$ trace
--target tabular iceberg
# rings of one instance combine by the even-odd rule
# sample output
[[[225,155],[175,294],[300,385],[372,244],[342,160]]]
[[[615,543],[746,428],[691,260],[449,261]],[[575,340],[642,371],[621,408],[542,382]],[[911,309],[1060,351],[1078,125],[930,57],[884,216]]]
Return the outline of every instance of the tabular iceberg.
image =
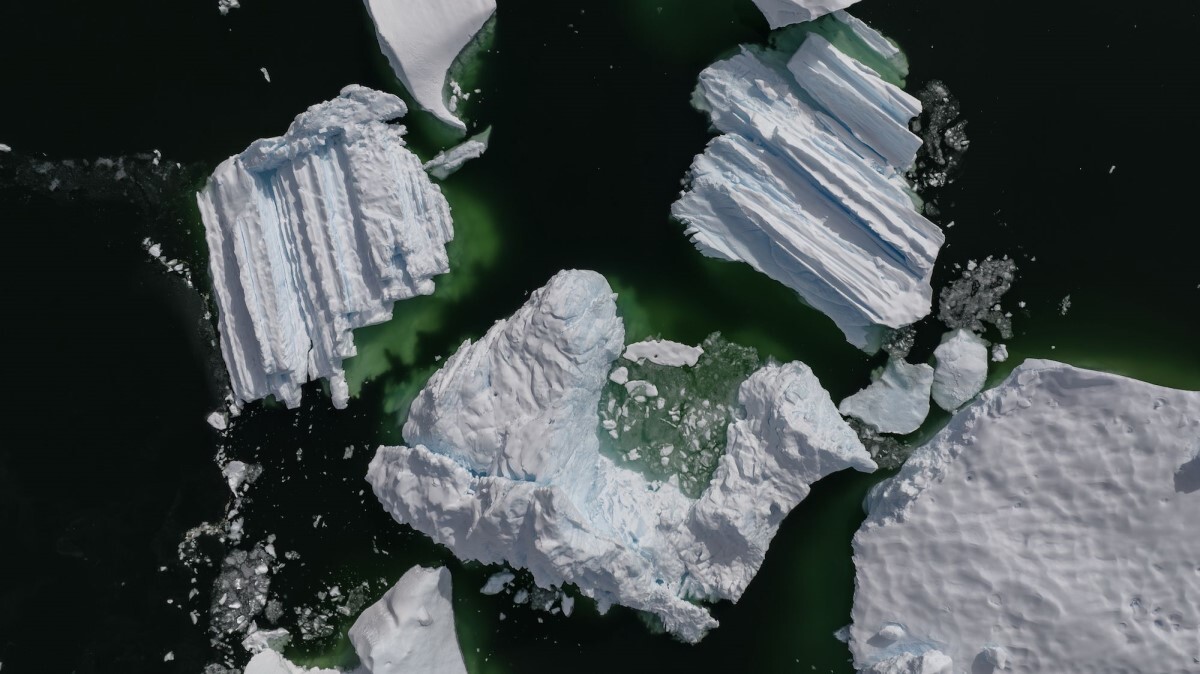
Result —
[[[365,0],[368,11],[375,25],[380,46],[396,74],[419,106],[454,128],[465,131],[467,126],[447,107],[445,95],[447,73],[457,57],[489,20],[496,10],[495,0]]]
[[[1196,534],[1200,494],[1179,491],[1173,478],[1200,443],[1200,393],[1174,390],[1048,361],[1029,360],[1017,368],[1003,384],[981,395],[927,445],[916,451],[896,477],[877,486],[867,499],[868,517],[853,541],[857,576],[850,644],[858,668],[902,655],[937,649],[953,660],[955,672],[1195,672],[1200,660],[1200,542]],[[903,625],[899,639],[880,639],[882,626]]]
[[[858,0],[753,0],[759,9],[763,13],[772,29],[812,20],[835,11],[840,10],[855,4]]]
[[[921,140],[908,130],[907,121],[921,111],[919,102],[813,33],[783,67],[777,54],[748,49],[703,71],[694,98],[696,107],[708,113],[715,127],[722,132],[691,165],[689,187],[672,208],[673,216],[688,226],[686,232],[703,255],[744,263],[797,291],[806,302],[831,317],[853,345],[870,350],[877,349],[881,326],[897,328],[918,320],[930,311],[932,268],[945,235],[915,210],[902,174],[913,162]]]
[[[380,447],[366,476],[376,496],[395,519],[433,537],[462,558],[528,569],[543,588],[572,582],[604,610],[613,602],[655,614],[667,630],[687,641],[697,641],[717,623],[695,600],[738,599],[760,565],[779,523],[821,476],[848,467],[874,471],[875,465],[809,369],[801,363],[767,366],[744,382],[739,394],[745,413],[729,425],[727,450],[708,489],[694,501],[669,482],[650,482],[637,472],[621,468],[599,452],[598,405],[604,384],[623,349],[624,330],[608,283],[595,272],[571,271],[559,273],[508,320],[500,321],[477,343],[466,342],[424,388],[413,403],[403,434],[411,447]]]
[[[404,128],[384,123],[407,114],[404,103],[393,95],[350,85],[336,99],[314,106],[297,117],[284,136],[256,141],[244,152],[221,163],[197,197],[209,247],[210,267],[218,309],[222,351],[236,399],[249,402],[272,394],[292,408],[299,405],[303,383],[328,376],[335,406],[344,407],[348,398],[341,361],[356,354],[351,329],[389,320],[394,301],[434,292],[433,277],[450,270],[444,245],[454,236],[449,205],[403,140]]]

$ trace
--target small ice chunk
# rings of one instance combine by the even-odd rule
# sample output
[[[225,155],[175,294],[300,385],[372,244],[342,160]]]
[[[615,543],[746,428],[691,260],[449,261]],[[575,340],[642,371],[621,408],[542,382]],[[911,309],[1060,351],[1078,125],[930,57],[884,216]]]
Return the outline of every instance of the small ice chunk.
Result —
[[[163,660],[165,662],[169,662],[174,660],[174,656],[173,651],[169,651],[164,655]]]
[[[1071,296],[1068,294],[1060,301],[1059,306],[1060,314],[1064,316],[1067,314],[1071,307]]]
[[[624,385],[629,395],[634,396],[643,396],[647,398],[658,396],[658,391],[656,386],[648,381],[640,380],[629,380]]]
[[[438,180],[444,180],[459,169],[469,161],[482,156],[487,149],[491,131],[490,127],[482,132],[447,150],[440,152],[432,159],[424,164],[423,169]]]
[[[241,461],[234,460],[226,464],[222,470],[222,474],[226,479],[229,487],[236,497],[239,493],[240,489],[245,482],[247,477],[248,465]]]
[[[906,434],[917,430],[928,414],[930,407],[930,395],[934,378],[934,369],[926,364],[911,364],[901,359],[892,358],[877,379],[864,389],[842,401],[838,409],[843,415],[856,417],[882,433]]]
[[[617,368],[610,374],[609,379],[613,382],[619,385],[625,385],[629,380],[629,373],[627,368],[623,366]]]
[[[499,593],[504,589],[515,579],[515,575],[510,572],[499,572],[490,576],[480,591],[484,595],[495,595]]]
[[[8,145],[6,144],[0,143],[0,152],[11,152],[12,148]]]
[[[694,366],[704,352],[703,348],[666,340],[644,340],[627,346],[622,357],[626,359],[641,364],[647,360],[658,365],[674,367],[687,366]]]
[[[934,353],[937,362],[931,391],[933,400],[944,410],[953,412],[981,391],[986,380],[988,355],[987,345],[981,338],[963,328],[945,334]]]
[[[228,15],[229,11],[233,9],[240,8],[240,0],[218,0],[218,9],[221,15]]]
[[[265,650],[282,651],[283,647],[290,641],[291,636],[287,630],[282,628],[267,630],[260,630],[252,623],[250,632],[241,642],[243,647],[252,654],[256,654]]]
[[[267,83],[270,83],[271,81],[270,75],[266,67],[260,67],[260,71],[263,77]]]
[[[228,429],[228,415],[222,411],[218,410],[211,413],[206,419],[207,423],[215,429],[221,431]]]
[[[1008,358],[1008,351],[1006,345],[1002,344],[998,344],[992,347],[991,360],[994,362],[1005,362]]]
[[[564,616],[569,617],[572,615],[575,600],[572,596],[562,593],[560,601],[561,609]]]

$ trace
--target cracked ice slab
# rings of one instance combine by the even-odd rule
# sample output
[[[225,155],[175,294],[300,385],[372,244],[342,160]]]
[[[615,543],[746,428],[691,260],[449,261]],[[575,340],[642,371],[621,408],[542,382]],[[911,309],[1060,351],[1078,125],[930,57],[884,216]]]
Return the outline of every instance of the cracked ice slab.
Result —
[[[489,20],[496,10],[495,0],[364,0],[375,26],[380,47],[396,74],[419,106],[454,128],[465,132],[466,126],[447,106],[445,94],[447,74],[457,57]]]
[[[688,188],[671,209],[696,247],[707,256],[745,263],[796,291],[809,304],[829,316],[853,345],[870,350],[877,348],[881,326],[898,328],[924,317],[930,311],[932,267],[945,235],[915,210],[903,172],[912,165],[921,140],[908,130],[907,121],[921,111],[919,102],[815,34],[810,34],[782,68],[776,55],[749,48],[702,71],[693,104],[709,114],[715,128],[722,132],[691,165]]]
[[[727,446],[712,480],[698,500],[686,497],[673,483],[649,482],[639,473],[622,468],[600,453],[598,404],[604,384],[623,349],[624,328],[607,281],[595,272],[561,271],[509,319],[497,322],[479,342],[465,342],[416,397],[403,433],[410,446],[379,448],[366,476],[380,502],[395,519],[431,536],[461,559],[528,569],[541,588],[573,583],[604,610],[616,603],[657,615],[666,629],[685,641],[697,641],[717,623],[696,600],[738,599],[761,565],[773,535],[788,512],[808,494],[810,484],[828,473],[850,467],[870,472],[876,466],[807,366],[800,363],[767,366],[752,375],[738,391],[742,412],[729,426]]]
[[[1194,672],[1200,652],[1200,537],[1195,536],[1200,494],[1177,492],[1175,477],[1180,466],[1193,455],[1200,432],[1200,395],[1043,360],[1028,360],[999,386],[980,395],[928,444],[914,452],[897,476],[877,486],[867,497],[868,517],[853,540],[857,575],[850,643],[856,666],[862,670],[877,661],[936,648],[954,661],[954,671],[1083,672],[1111,671]],[[879,640],[882,626],[903,624],[901,639]]]
[[[767,19],[769,24],[772,29],[812,20],[833,12],[844,9],[856,3],[859,0],[754,0],[755,4]]]
[[[342,361],[356,354],[351,330],[390,320],[393,302],[434,292],[433,277],[450,271],[445,245],[454,235],[448,204],[403,140],[404,127],[384,123],[407,114],[405,103],[392,95],[353,85],[333,100],[313,106],[297,117],[284,136],[256,141],[246,151],[221,163],[197,197],[209,247],[210,268],[219,314],[221,348],[236,399],[246,402],[273,395],[291,408],[299,405],[304,382],[329,377],[335,407],[344,407],[348,399]]]

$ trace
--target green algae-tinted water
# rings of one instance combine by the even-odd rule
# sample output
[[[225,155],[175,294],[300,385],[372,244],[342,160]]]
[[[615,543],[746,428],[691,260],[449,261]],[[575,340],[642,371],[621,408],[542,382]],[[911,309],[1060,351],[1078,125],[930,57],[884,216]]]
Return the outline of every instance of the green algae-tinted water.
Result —
[[[16,359],[11,377],[28,391],[11,413],[38,436],[0,449],[0,500],[17,525],[3,535],[22,562],[0,590],[0,660],[7,671],[197,671],[214,657],[188,610],[206,611],[209,597],[186,598],[193,579],[175,564],[174,545],[189,526],[222,516],[223,485],[209,459],[217,443],[267,468],[245,508],[247,541],[275,533],[279,548],[301,553],[276,576],[272,591],[289,607],[329,607],[316,593],[366,582],[376,596],[413,563],[448,563],[454,574],[459,637],[472,672],[587,671],[849,671],[848,652],[831,634],[848,620],[853,587],[849,542],[861,519],[860,499],[883,475],[839,474],[824,480],[786,521],[762,570],[738,605],[717,605],[720,628],[694,648],[650,633],[638,617],[620,607],[601,618],[585,600],[570,619],[542,614],[475,592],[492,570],[455,562],[446,550],[391,522],[360,480],[376,443],[401,441],[397,426],[413,393],[463,339],[477,337],[562,267],[596,268],[613,284],[631,341],[654,336],[696,343],[714,331],[778,360],[803,359],[837,399],[861,387],[878,361],[849,347],[829,320],[799,305],[792,293],[743,266],[703,259],[667,215],[687,166],[712,135],[688,101],[698,71],[742,42],[766,42],[766,25],[749,0],[501,0],[490,51],[465,79],[482,90],[466,107],[478,126],[493,125],[492,148],[443,185],[456,217],[455,266],[434,296],[400,304],[394,322],[357,333],[361,360],[347,364],[361,394],[344,413],[332,410],[316,384],[298,412],[255,406],[222,441],[200,421],[220,397],[204,378],[213,356],[196,329],[203,307],[145,261],[137,245],[152,217],[126,208],[94,208],[3,191],[3,218],[16,238],[5,249],[17,316],[30,317],[32,357]],[[961,101],[972,143],[960,180],[936,195],[948,233],[934,287],[954,278],[950,265],[991,254],[1012,254],[1022,270],[1005,306],[1015,313],[1009,361],[992,379],[1025,357],[1050,357],[1178,387],[1200,388],[1194,316],[1200,303],[1189,202],[1191,177],[1174,164],[1200,150],[1188,127],[1200,111],[1200,90],[1187,47],[1200,25],[1190,3],[1168,2],[1115,15],[1050,5],[1032,14],[948,0],[864,0],[854,12],[896,40],[909,56],[911,88],[940,77]],[[108,156],[154,149],[203,172],[256,138],[280,134],[295,114],[349,83],[395,87],[359,3],[260,0],[220,18],[211,2],[175,4],[145,1],[109,7],[7,5],[2,81],[21,103],[0,108],[0,142],[51,158]],[[308,663],[346,662],[350,652],[337,634],[295,645],[289,654]],[[427,157],[447,141],[426,114],[408,119],[413,147]],[[930,354],[940,330],[924,324],[914,356]],[[66,643],[56,635],[66,615],[75,632]],[[1073,307],[1062,316],[1057,305],[1069,293]]]

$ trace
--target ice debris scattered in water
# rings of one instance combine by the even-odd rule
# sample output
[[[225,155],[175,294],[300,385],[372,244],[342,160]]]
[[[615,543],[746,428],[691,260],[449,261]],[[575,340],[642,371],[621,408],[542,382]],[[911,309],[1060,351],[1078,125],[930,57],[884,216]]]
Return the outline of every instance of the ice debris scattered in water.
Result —
[[[447,150],[440,152],[432,159],[424,164],[424,169],[436,179],[443,180],[454,173],[470,160],[475,159],[483,155],[488,146],[491,130],[490,126],[482,132]]]
[[[622,357],[626,359],[641,364],[647,360],[654,364],[673,367],[690,366],[695,366],[698,360],[704,353],[703,347],[683,344],[667,340],[645,340],[627,346]]]
[[[950,328],[960,328],[979,334],[984,332],[986,322],[994,325],[1004,339],[1011,339],[1013,335],[1010,314],[1001,309],[1001,299],[1010,288],[1015,278],[1017,264],[1008,257],[996,258],[989,256],[979,263],[971,262],[960,278],[940,289],[938,319]]]
[[[958,329],[945,334],[934,353],[936,364],[931,392],[933,400],[944,410],[953,412],[981,391],[986,380],[988,364],[988,351],[986,342],[967,330]]]
[[[882,325],[897,329],[930,313],[932,267],[945,235],[916,211],[903,172],[911,166],[921,141],[906,125],[920,110],[919,102],[814,33],[791,56],[749,48],[702,71],[693,104],[706,113],[721,133],[691,165],[688,188],[672,207],[673,216],[685,224],[693,244],[706,256],[742,262],[797,291],[804,300],[833,319],[852,344],[871,351],[879,346]]]
[[[1047,361],[1029,360],[1018,367],[1001,385],[982,394],[928,444],[914,452],[898,476],[875,487],[865,501],[869,514],[853,541],[857,573],[851,646],[856,666],[867,671],[913,671],[868,669],[877,661],[936,648],[954,661],[954,671],[995,672],[1002,657],[1011,671],[1044,672],[1136,671],[1174,673],[1194,672],[1200,633],[1200,546],[1195,523],[1200,510],[1200,493],[1178,493],[1171,477],[1194,450],[1200,433],[1200,395]],[[873,640],[880,627],[890,622],[905,625],[906,637],[890,645]]]
[[[218,9],[221,15],[226,15],[233,9],[240,8],[240,0],[218,0]]]
[[[991,360],[994,362],[1005,362],[1009,357],[1007,346],[1004,344],[997,344],[992,347],[991,356]]]
[[[467,130],[465,124],[448,108],[445,93],[448,72],[458,56],[493,15],[496,8],[495,0],[364,0],[375,27],[379,44],[397,76],[419,106],[447,124],[461,131]]]
[[[753,374],[740,388],[741,414],[727,427],[728,445],[709,486],[698,499],[687,498],[673,484],[650,482],[638,473],[621,468],[599,452],[597,406],[612,367],[623,350],[624,330],[609,284],[595,272],[561,271],[511,318],[497,322],[478,342],[465,342],[416,397],[403,432],[410,447],[380,447],[366,475],[376,496],[393,517],[449,547],[458,558],[527,569],[541,588],[573,583],[603,611],[615,603],[654,614],[666,630],[687,641],[697,641],[717,623],[697,600],[738,599],[762,563],[771,538],[788,512],[808,494],[810,484],[828,473],[850,467],[870,472],[875,466],[810,370],[803,364],[770,365]]]
[[[879,432],[897,434],[906,434],[916,431],[929,413],[931,388],[934,382],[934,369],[926,364],[910,364],[902,359],[890,358],[887,364],[870,385],[845,399],[839,404],[839,410],[842,414],[858,418]]]
[[[149,237],[143,239],[142,244],[143,249],[152,257],[158,261],[166,271],[180,276],[189,288],[194,287],[191,270],[187,263],[178,259],[169,257],[163,253],[163,248],[161,244],[153,242]]]
[[[267,649],[281,652],[290,641],[290,635],[287,630],[281,628],[264,630],[258,629],[256,624],[252,624],[248,634],[242,641],[242,647],[254,655]]]
[[[924,112],[910,125],[913,131],[921,136],[922,144],[911,173],[915,184],[921,188],[938,188],[953,182],[960,170],[963,157],[969,147],[969,140],[965,131],[967,122],[960,118],[960,105],[942,81],[934,80],[927,83],[918,94]]]
[[[275,558],[266,551],[264,545],[260,543],[250,550],[233,550],[224,558],[221,571],[214,585],[209,613],[210,628],[218,637],[248,630],[252,619],[260,613],[266,605],[271,579],[271,569],[275,562]]]
[[[858,0],[754,0],[756,5],[766,18],[771,29],[803,22],[810,21],[835,11],[844,9],[858,2]]]
[[[349,395],[341,362],[356,353],[351,330],[391,319],[393,302],[434,292],[434,277],[449,270],[445,244],[454,236],[448,204],[403,140],[404,128],[384,123],[407,114],[403,101],[392,95],[353,85],[342,90],[340,97],[314,106],[297,117],[284,136],[256,141],[244,152],[220,164],[198,197],[209,249],[210,269],[220,316],[221,348],[236,399],[247,402],[272,395],[294,409],[300,403],[302,385],[309,380],[328,378],[335,407],[345,407]]]

